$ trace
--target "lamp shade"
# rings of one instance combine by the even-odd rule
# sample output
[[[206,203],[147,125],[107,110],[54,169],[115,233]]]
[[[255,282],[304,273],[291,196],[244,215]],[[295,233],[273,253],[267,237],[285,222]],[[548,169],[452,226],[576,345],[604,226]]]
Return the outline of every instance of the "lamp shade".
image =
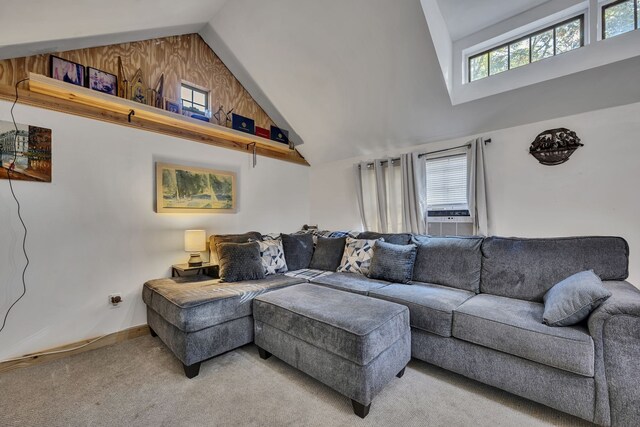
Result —
[[[206,230],[186,230],[185,233],[184,238],[185,252],[201,252],[206,250]]]

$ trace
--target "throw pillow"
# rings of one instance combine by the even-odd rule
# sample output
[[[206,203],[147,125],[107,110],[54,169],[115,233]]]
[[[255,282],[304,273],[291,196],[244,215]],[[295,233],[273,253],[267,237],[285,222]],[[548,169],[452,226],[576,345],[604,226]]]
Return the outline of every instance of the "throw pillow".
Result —
[[[282,234],[281,236],[286,263],[290,271],[294,271],[309,268],[314,250],[313,236],[310,234]]]
[[[368,277],[374,279],[383,280],[396,283],[408,283],[412,278],[414,265],[417,252],[417,246],[413,244],[407,245],[400,245],[388,243],[381,241],[376,241],[369,271]]]
[[[265,275],[260,254],[259,242],[237,243],[224,242],[217,244],[217,250],[219,258],[219,274],[222,282],[234,282],[246,280],[256,280],[263,279]]]
[[[309,268],[319,270],[332,271],[336,271],[339,266],[344,250],[346,238],[332,238],[318,237],[317,242],[311,261]]]
[[[282,240],[278,239],[273,240],[259,241],[258,243],[260,247],[260,254],[265,275],[286,273],[288,270],[283,247]]]
[[[217,250],[217,244],[225,242],[241,243],[245,243],[253,240],[257,241],[262,239],[261,233],[253,231],[241,234],[214,235],[210,236],[210,246],[211,264],[219,264],[219,258]]]
[[[373,254],[374,250],[373,250],[376,240],[356,239],[347,236],[346,243],[341,261],[337,271],[340,272],[346,272],[367,275]]]
[[[568,326],[576,324],[588,317],[591,312],[611,296],[611,292],[604,286],[600,278],[591,270],[577,273],[563,280],[552,287],[544,296],[544,304],[543,323],[552,326]]]

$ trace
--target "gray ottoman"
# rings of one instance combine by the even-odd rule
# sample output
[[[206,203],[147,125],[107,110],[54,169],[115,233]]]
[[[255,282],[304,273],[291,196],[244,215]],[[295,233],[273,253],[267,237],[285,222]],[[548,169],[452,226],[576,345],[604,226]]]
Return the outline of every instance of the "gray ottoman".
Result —
[[[301,283],[305,280],[278,275],[271,275],[264,279],[231,283],[220,283],[220,279],[213,279],[203,276],[195,276],[149,280],[143,287],[143,300],[147,305],[147,322],[153,336],[158,336],[182,363],[187,377],[192,378],[198,375],[202,361],[249,343],[253,340],[253,320],[251,315],[252,297],[271,290]]]
[[[264,360],[272,354],[351,399],[355,413],[363,418],[368,414],[372,399],[384,386],[396,376],[401,377],[411,356],[409,313],[407,306],[311,284],[300,284],[256,297],[253,303],[253,312],[255,324],[255,342]]]

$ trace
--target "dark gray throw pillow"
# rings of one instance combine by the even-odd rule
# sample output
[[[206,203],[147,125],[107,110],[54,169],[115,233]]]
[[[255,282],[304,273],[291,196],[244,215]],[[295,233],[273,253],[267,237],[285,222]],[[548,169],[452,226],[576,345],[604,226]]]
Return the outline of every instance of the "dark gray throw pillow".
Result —
[[[222,282],[236,282],[246,280],[254,280],[263,279],[265,276],[258,242],[238,243],[223,242],[217,244],[217,250],[219,258],[219,274]]]
[[[544,296],[544,304],[543,323],[552,326],[568,326],[576,324],[588,317],[590,313],[611,296],[611,292],[604,286],[600,278],[591,270],[577,273],[563,280],[552,287]]]
[[[241,243],[245,243],[251,241],[257,241],[262,240],[262,233],[251,231],[246,233],[240,234],[212,235],[210,237],[211,264],[219,264],[219,256],[217,250],[217,245],[224,242]]]
[[[396,283],[406,283],[411,280],[417,252],[417,246],[413,244],[409,245],[400,245],[388,243],[381,241],[376,241],[373,252],[373,255],[368,276],[369,278],[383,280]]]
[[[286,263],[289,271],[292,271],[309,268],[314,251],[313,238],[313,234],[293,234],[289,235],[285,234],[281,234]]]
[[[329,271],[336,271],[340,264],[343,254],[346,241],[346,237],[336,238],[330,238],[318,237],[317,242],[311,261],[309,268],[313,269]]]

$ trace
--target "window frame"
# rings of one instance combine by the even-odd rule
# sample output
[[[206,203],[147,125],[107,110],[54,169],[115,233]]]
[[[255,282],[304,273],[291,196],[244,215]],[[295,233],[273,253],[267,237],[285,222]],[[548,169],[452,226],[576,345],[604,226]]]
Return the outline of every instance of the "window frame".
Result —
[[[470,152],[457,152],[459,153],[452,154],[436,155],[432,157],[425,156],[425,178],[428,184],[428,162],[447,158],[460,157],[466,157],[465,177],[466,175],[465,184],[465,196],[466,202],[463,208],[461,204],[445,204],[429,205],[425,199],[425,208],[427,216],[442,216],[440,215],[428,215],[431,213],[440,213],[445,212],[449,214],[453,212],[466,212],[463,216],[471,216],[470,212],[468,196],[469,196],[470,174]],[[429,193],[427,191],[427,198]]]
[[[605,13],[608,8],[624,3],[629,0],[615,0],[615,1],[602,5],[600,9],[601,17],[601,40],[611,39],[620,35],[632,32],[639,29],[638,22],[638,0],[633,0],[634,20],[634,26],[633,30],[618,34],[610,37],[606,37],[606,24]]]
[[[188,82],[182,81],[180,88],[180,104],[183,110],[185,106],[184,103],[185,101],[191,104],[191,107],[187,108],[203,107],[202,114],[206,114],[207,111],[211,109],[209,108],[210,100],[210,91],[206,89],[193,84]],[[196,92],[204,95],[205,101],[205,105],[203,105],[194,101],[194,94]],[[186,99],[182,97],[182,89],[184,88],[191,91],[191,100]],[[186,111],[191,111],[190,109]]]
[[[557,56],[557,39],[556,32],[557,28],[574,21],[578,20],[580,23],[580,46],[574,50],[578,49],[585,46],[585,12],[581,13],[543,28],[503,43],[484,50],[476,54],[469,55],[467,59],[467,83],[471,83],[512,70],[511,65],[511,56],[510,45],[529,39],[529,61],[526,65],[532,64],[532,38],[553,29],[553,55],[535,62],[539,62]],[[500,49],[507,46],[507,69],[498,73],[492,75],[490,72],[491,66],[490,52]],[[472,81],[471,64],[471,60],[487,54],[487,76]]]

